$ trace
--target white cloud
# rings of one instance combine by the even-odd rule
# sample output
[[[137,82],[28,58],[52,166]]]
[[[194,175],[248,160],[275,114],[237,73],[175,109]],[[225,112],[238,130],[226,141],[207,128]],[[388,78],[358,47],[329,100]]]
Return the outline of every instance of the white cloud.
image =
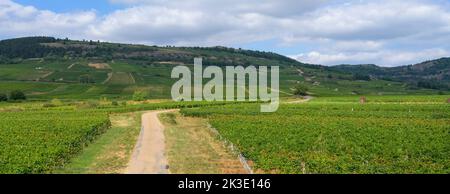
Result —
[[[92,33],[100,39],[117,40],[130,40],[143,43],[172,44],[178,45],[182,44],[193,45],[221,45],[230,46],[237,43],[243,43],[272,38],[284,30],[280,28],[280,22],[293,15],[299,15],[311,11],[328,1],[322,0],[290,0],[284,1],[262,0],[252,0],[243,2],[236,0],[219,1],[201,0],[188,1],[180,0],[110,0],[114,3],[121,3],[130,5],[132,7],[120,10],[106,16],[104,20],[97,25],[90,28]],[[129,29],[134,29],[131,33]],[[128,38],[125,34],[129,34]]]
[[[359,52],[347,53],[343,52],[339,53],[323,53],[315,51],[304,53],[298,55],[290,56],[291,58],[308,63],[317,64],[331,65],[346,64],[368,64],[367,61],[370,61],[370,64],[376,64],[382,66],[396,66],[399,64],[407,65],[410,64],[414,64],[418,62],[423,61],[435,59],[444,56],[450,56],[450,51],[443,49],[424,49],[426,50],[414,51],[404,51],[386,50],[371,52]]]
[[[332,0],[285,0],[281,1],[277,0],[248,0],[244,1],[240,0],[192,0],[188,1],[184,0],[110,0],[110,2],[114,3],[138,6],[144,5],[151,6],[171,8],[178,9],[182,9],[186,11],[195,10],[205,12],[209,12],[210,14],[214,14],[222,12],[227,13],[231,15],[235,14],[250,13],[257,13],[265,15],[283,17],[281,16],[298,15],[313,10]]]
[[[380,0],[371,2],[362,1],[361,3],[347,4],[319,9],[298,18],[291,19],[289,22],[284,22],[283,29],[289,29],[289,33],[295,37],[304,38],[306,37],[311,39],[318,38],[323,38],[335,40],[381,40],[392,39],[439,31],[440,30],[447,30],[450,25],[450,12],[439,5],[428,3],[422,3],[418,1]]]
[[[214,25],[213,20],[205,16],[204,13],[196,11],[187,11],[160,7],[140,6],[118,11],[115,12],[105,17],[102,21],[95,25],[90,26],[88,33],[99,39],[123,41],[147,42],[163,44],[168,43],[172,44],[179,39],[183,39],[190,40],[190,39],[208,35],[214,31],[221,31],[220,26]],[[207,23],[211,23],[210,28],[203,28]]]
[[[61,37],[59,36],[83,37],[87,26],[95,22],[96,20],[96,15],[94,11],[90,11],[69,13],[63,13],[61,14],[46,10],[39,10],[30,6],[23,6],[8,0],[0,0],[0,36],[5,37],[32,36],[38,35],[55,36]]]
[[[20,5],[9,0],[0,0],[0,37],[12,37],[34,35],[44,35],[82,39],[96,39],[112,41],[154,44],[213,46],[220,45],[229,46],[273,40],[279,40],[278,45],[289,48],[302,48],[303,54],[296,55],[296,58],[312,63],[328,64],[349,63],[375,63],[383,65],[401,65],[411,61],[418,62],[424,58],[428,59],[426,55],[440,57],[447,55],[450,45],[444,44],[450,41],[450,3],[433,0],[376,0],[372,1],[346,0],[333,1],[325,0],[251,0],[247,1],[233,0],[194,0],[190,1],[180,0],[109,0],[113,3],[120,4],[126,7],[99,17],[94,10],[79,12],[58,13],[29,6]]]

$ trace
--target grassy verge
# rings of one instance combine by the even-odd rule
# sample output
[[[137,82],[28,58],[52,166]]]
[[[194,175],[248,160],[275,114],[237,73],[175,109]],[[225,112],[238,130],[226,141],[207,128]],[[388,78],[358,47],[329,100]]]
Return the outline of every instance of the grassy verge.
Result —
[[[87,147],[79,155],[72,159],[70,163],[63,168],[55,172],[57,173],[72,174],[108,174],[123,173],[123,172],[127,165],[140,131],[140,123],[141,113],[138,112],[134,113],[130,113],[111,115],[110,118],[112,126],[108,131]]]
[[[228,150],[224,145],[208,127],[205,119],[189,117],[184,117],[177,113],[166,113],[159,116],[165,127],[166,147],[166,152],[170,168],[170,172],[176,174],[182,174],[186,173],[191,174],[230,173],[246,173],[237,157]]]

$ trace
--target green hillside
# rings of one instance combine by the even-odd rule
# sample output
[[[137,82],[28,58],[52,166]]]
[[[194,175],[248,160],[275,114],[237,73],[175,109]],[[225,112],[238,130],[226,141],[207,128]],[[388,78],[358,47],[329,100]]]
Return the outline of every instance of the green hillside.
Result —
[[[13,90],[23,90],[30,99],[98,99],[104,97],[115,99],[130,99],[135,91],[144,91],[150,99],[170,98],[170,90],[172,85],[176,80],[170,78],[171,69],[179,64],[192,67],[194,57],[203,57],[204,65],[233,66],[263,65],[267,66],[280,65],[280,87],[282,96],[290,96],[295,85],[302,84],[309,87],[311,95],[320,96],[377,95],[402,94],[437,94],[441,88],[412,85],[408,81],[396,79],[368,78],[358,74],[367,75],[370,71],[361,73],[343,68],[330,68],[325,66],[305,64],[275,53],[254,51],[221,47],[164,47],[109,43],[94,41],[77,41],[65,39],[57,39],[49,37],[29,37],[0,41],[0,93],[8,93]],[[443,91],[448,94],[448,89]]]
[[[387,68],[389,67],[381,67],[374,65],[342,65],[331,67],[332,70],[336,70],[342,72],[346,72],[356,74],[363,76],[370,77],[375,79],[379,79],[403,82],[408,83],[411,87],[422,88],[427,88],[441,90],[450,90],[450,58],[442,58],[440,59],[427,61],[419,64],[405,66],[395,67]]]

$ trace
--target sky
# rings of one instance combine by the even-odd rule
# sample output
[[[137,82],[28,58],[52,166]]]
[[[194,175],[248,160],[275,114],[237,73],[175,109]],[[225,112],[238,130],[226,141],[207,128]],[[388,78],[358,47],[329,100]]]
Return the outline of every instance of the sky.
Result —
[[[196,46],[227,46],[237,48],[276,52],[306,63],[327,65],[350,64],[376,64],[380,66],[394,66],[414,64],[427,60],[450,56],[450,0],[268,0],[103,0],[82,0],[72,1],[50,0],[0,0],[0,39],[28,36],[52,36],[60,38],[95,40],[153,45]]]

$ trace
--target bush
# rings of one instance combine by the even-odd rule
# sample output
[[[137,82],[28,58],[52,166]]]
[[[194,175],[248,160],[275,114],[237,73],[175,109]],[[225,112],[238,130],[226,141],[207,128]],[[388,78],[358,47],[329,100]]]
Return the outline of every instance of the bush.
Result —
[[[51,101],[51,105],[52,104],[55,106],[62,106],[63,104],[63,102],[61,100],[57,99],[52,99]]]
[[[99,105],[100,104],[96,101],[90,100],[90,101],[79,103],[77,106],[78,109],[88,109],[97,108]]]
[[[101,99],[100,97],[99,104],[102,105],[110,105],[113,103],[107,99],[109,98],[103,97]]]
[[[367,81],[371,81],[371,79],[369,75],[357,74],[353,74],[353,80],[358,80]]]
[[[441,90],[448,90],[448,86],[444,84],[440,83],[440,81],[435,79],[431,79],[433,80],[424,80],[420,81],[417,83],[417,87],[430,89]]]
[[[44,108],[49,108],[56,107],[54,104],[50,103],[45,103],[41,106]]]
[[[305,96],[309,94],[307,93],[309,89],[308,87],[304,85],[299,84],[295,86],[294,89],[294,95]]]
[[[120,104],[116,101],[112,101],[111,105],[114,106],[118,106]]]
[[[10,95],[10,99],[13,100],[26,100],[26,96],[22,91],[16,90],[17,91],[12,91]]]
[[[9,100],[8,99],[6,94],[0,94],[0,102],[5,101]]]
[[[147,96],[145,92],[143,91],[135,91],[133,95],[133,100],[136,101],[143,101],[145,100]]]

